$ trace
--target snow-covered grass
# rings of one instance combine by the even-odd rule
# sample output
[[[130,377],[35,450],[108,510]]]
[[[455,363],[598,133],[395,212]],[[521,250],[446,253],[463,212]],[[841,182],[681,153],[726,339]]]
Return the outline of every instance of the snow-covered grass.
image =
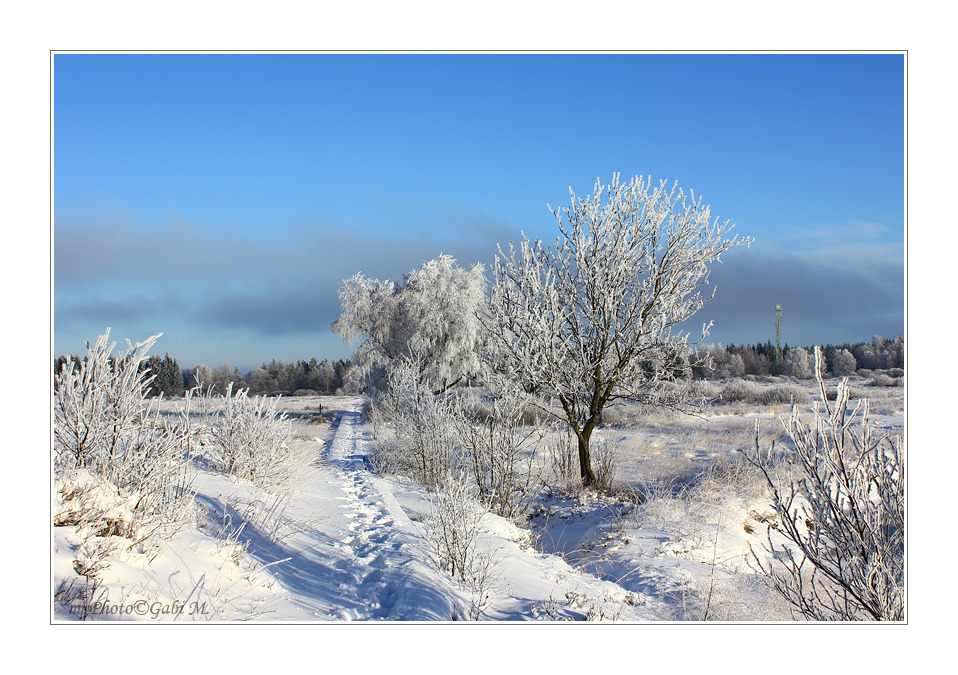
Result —
[[[732,382],[715,391],[747,390],[744,396],[716,402],[698,417],[658,412],[623,403],[609,417],[612,422],[599,430],[599,438],[616,446],[618,482],[609,495],[568,495],[559,490],[542,498],[532,518],[542,550],[559,553],[580,568],[656,599],[659,607],[658,618],[680,620],[785,621],[794,619],[790,607],[766,586],[763,574],[756,574],[758,559],[767,566],[771,558],[766,545],[770,525],[777,524],[763,473],[746,461],[742,451],[754,452],[757,423],[762,451],[771,457],[770,471],[784,477],[787,466],[781,460],[792,445],[780,418],[790,409],[775,393],[782,383]],[[902,392],[893,388],[875,389],[861,382],[851,392],[868,396],[872,409],[882,411],[873,417],[881,431],[900,434],[903,422]],[[791,382],[787,386],[798,389],[798,419],[812,419],[811,402],[818,386],[811,382]],[[778,533],[772,530],[773,541],[782,543]],[[826,383],[830,391],[838,383],[837,379]]]

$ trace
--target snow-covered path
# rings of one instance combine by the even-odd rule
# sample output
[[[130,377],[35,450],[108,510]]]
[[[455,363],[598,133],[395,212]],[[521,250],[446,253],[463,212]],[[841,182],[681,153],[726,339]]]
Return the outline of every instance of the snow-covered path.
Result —
[[[400,506],[384,482],[372,475],[366,467],[364,434],[356,401],[343,414],[328,451],[327,461],[314,467],[307,487],[290,508],[293,518],[313,514],[314,526],[277,546],[267,546],[250,552],[264,563],[290,558],[272,568],[272,574],[289,592],[288,603],[320,620],[375,620],[424,621],[449,620],[457,608],[456,595],[447,580],[430,567],[422,543],[422,535]]]
[[[271,576],[282,584],[284,598],[272,604],[271,620],[386,621],[447,621],[472,615],[474,597],[430,563],[423,527],[409,516],[427,513],[431,505],[424,487],[379,478],[365,465],[371,433],[361,421],[359,398],[346,405],[323,461],[312,467],[309,482],[286,511],[292,520],[311,523],[307,529],[281,543],[250,547],[250,552],[263,564],[289,559],[270,568]],[[481,616],[486,619],[519,621],[540,618],[580,619],[593,614],[643,620],[652,618],[647,609],[625,601],[627,594],[620,586],[577,571],[558,556],[540,554],[521,542],[524,533],[506,520],[489,515],[486,522],[488,530],[483,542],[498,562],[495,582]]]

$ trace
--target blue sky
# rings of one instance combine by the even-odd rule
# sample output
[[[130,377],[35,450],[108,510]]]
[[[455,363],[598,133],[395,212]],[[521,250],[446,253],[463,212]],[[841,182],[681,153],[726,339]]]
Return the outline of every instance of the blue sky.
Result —
[[[582,194],[615,172],[672,180],[702,196],[716,215],[756,242],[730,251],[711,274],[718,294],[695,318],[715,322],[709,341],[747,343],[774,339],[774,308],[783,305],[783,336],[789,344],[836,343],[904,333],[904,56],[891,54],[565,54],[233,55],[57,54],[54,58],[54,353],[78,353],[108,325],[114,338],[138,340],[163,331],[154,351],[176,356],[183,367],[228,362],[245,370],[265,361],[348,357],[353,350],[328,329],[338,314],[338,286],[358,270],[371,277],[395,279],[443,251],[465,264],[492,262],[497,246],[526,234],[552,241],[558,231],[546,205],[567,204],[570,186]]]

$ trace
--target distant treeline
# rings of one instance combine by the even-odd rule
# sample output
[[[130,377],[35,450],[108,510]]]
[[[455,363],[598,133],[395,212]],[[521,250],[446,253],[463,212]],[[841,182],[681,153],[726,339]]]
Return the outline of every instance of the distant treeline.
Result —
[[[153,356],[140,365],[141,371],[149,370],[155,376],[151,385],[150,395],[182,396],[187,388],[193,388],[199,380],[204,389],[214,385],[214,393],[224,393],[231,383],[234,390],[248,388],[251,394],[290,395],[301,394],[332,394],[343,388],[345,377],[352,365],[351,360],[338,360],[332,363],[325,359],[321,361],[313,358],[309,361],[300,360],[294,363],[285,363],[275,359],[259,368],[244,374],[227,362],[214,369],[202,363],[193,369],[181,369],[176,359],[167,354],[163,357]],[[79,355],[55,357],[54,372],[59,372],[71,360],[77,368],[84,361]]]
[[[745,345],[707,345],[699,348],[699,352],[711,354],[713,362],[713,369],[693,368],[693,376],[702,379],[716,379],[748,375],[763,376],[787,375],[802,379],[814,377],[814,365],[813,346],[796,347],[784,346],[781,355],[777,354],[775,346],[770,340],[763,344]],[[837,345],[827,344],[822,347],[825,359],[824,370],[828,375],[848,375],[862,371],[905,370],[903,337],[892,339],[875,336],[870,342],[846,343]]]
[[[287,363],[274,359],[268,364],[264,364],[259,368],[251,371],[237,380],[240,372],[236,369],[229,373],[229,363],[212,370],[203,365],[185,373],[188,381],[194,381],[196,375],[203,384],[208,382],[216,385],[216,391],[223,392],[230,381],[234,383],[234,389],[238,387],[249,388],[251,394],[292,395],[309,393],[324,394],[333,394],[343,388],[345,379],[353,363],[349,360],[338,360],[332,363],[326,359],[319,361],[314,358],[307,362],[303,360]]]
[[[214,386],[214,393],[224,393],[231,383],[234,390],[247,387],[251,394],[288,395],[333,394],[343,389],[355,394],[360,388],[354,374],[350,377],[351,360],[319,361],[315,359],[286,363],[275,359],[259,368],[244,374],[226,362],[215,369],[203,364],[191,369],[181,369],[176,359],[167,354],[163,357],[152,356],[141,365],[141,370],[150,370],[155,376],[151,386],[150,395],[180,396],[199,381],[205,387]],[[712,357],[713,369],[693,368],[693,377],[701,379],[717,379],[747,376],[773,376],[786,375],[802,379],[814,377],[813,348],[784,346],[779,359],[774,344],[769,341],[752,345],[705,345],[698,348],[700,354],[708,353]],[[904,342],[902,337],[891,339],[876,336],[869,342],[823,346],[826,374],[849,375],[858,372],[904,370]],[[53,364],[55,373],[71,360],[79,367],[81,356],[57,356]]]

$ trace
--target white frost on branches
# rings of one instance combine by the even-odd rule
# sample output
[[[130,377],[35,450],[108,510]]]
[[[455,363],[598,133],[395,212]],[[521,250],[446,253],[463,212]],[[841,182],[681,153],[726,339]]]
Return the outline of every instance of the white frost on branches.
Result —
[[[387,374],[385,384],[374,400],[375,413],[391,427],[391,433],[380,439],[374,461],[380,471],[402,473],[413,476],[423,484],[434,486],[445,481],[453,468],[454,455],[458,442],[455,423],[456,411],[453,398],[447,394],[436,395],[424,385],[419,376],[423,369],[421,355],[417,352],[410,358],[402,357]]]
[[[500,367],[515,374],[528,390],[537,390],[557,398],[562,418],[577,435],[583,481],[590,485],[594,479],[589,463],[589,439],[606,403],[619,397],[655,401],[656,384],[687,368],[688,336],[672,331],[701,308],[708,299],[698,289],[709,282],[707,263],[715,261],[731,246],[751,241],[725,238],[730,225],[711,222],[710,208],[675,185],[669,188],[664,180],[655,188],[638,176],[623,184],[616,173],[607,188],[597,181],[593,195],[581,198],[572,191],[572,206],[553,210],[561,233],[553,249],[525,238],[518,251],[510,244],[508,253],[497,255],[491,309],[500,339],[497,346]]]
[[[223,471],[264,487],[281,486],[287,484],[295,469],[294,462],[295,458],[291,450],[292,432],[287,414],[277,412],[278,397],[256,396],[250,399],[247,388],[234,392],[230,383],[223,397],[223,411],[212,419],[212,441],[219,451]]]
[[[69,361],[55,377],[54,400],[54,442],[57,495],[54,516],[54,524],[92,524],[98,532],[122,535],[144,540],[182,518],[191,501],[188,492],[190,470],[180,448],[182,438],[164,423],[158,407],[158,399],[150,400],[147,396],[154,375],[140,367],[159,334],[129,348],[118,357],[111,356],[116,343],[110,343],[108,328],[89,349],[85,359],[78,364]],[[122,516],[96,506],[98,496],[107,493],[116,504],[123,503]]]
[[[821,375],[821,349],[815,347],[815,367],[824,409],[815,408],[813,427],[803,422],[796,407],[782,423],[795,447],[790,475],[782,482],[772,479],[767,462],[758,452],[750,461],[763,470],[779,522],[774,528],[789,542],[785,545],[774,543],[769,531],[768,548],[775,558],[768,563],[757,563],[775,589],[805,617],[814,620],[876,620],[899,621],[904,619],[904,505],[905,467],[901,436],[892,437],[877,432],[869,418],[868,399],[864,397],[849,411],[850,388],[844,378],[838,386],[836,401],[830,406]]]
[[[331,328],[350,343],[361,342],[356,353],[356,360],[366,376],[375,379],[381,370],[402,359],[414,360],[421,364],[419,378],[437,390],[447,389],[479,371],[480,333],[479,312],[484,302],[486,283],[483,266],[479,263],[467,270],[456,266],[454,258],[442,254],[438,259],[429,261],[407,275],[402,283],[369,279],[360,273],[344,281],[341,291],[342,313]]]

